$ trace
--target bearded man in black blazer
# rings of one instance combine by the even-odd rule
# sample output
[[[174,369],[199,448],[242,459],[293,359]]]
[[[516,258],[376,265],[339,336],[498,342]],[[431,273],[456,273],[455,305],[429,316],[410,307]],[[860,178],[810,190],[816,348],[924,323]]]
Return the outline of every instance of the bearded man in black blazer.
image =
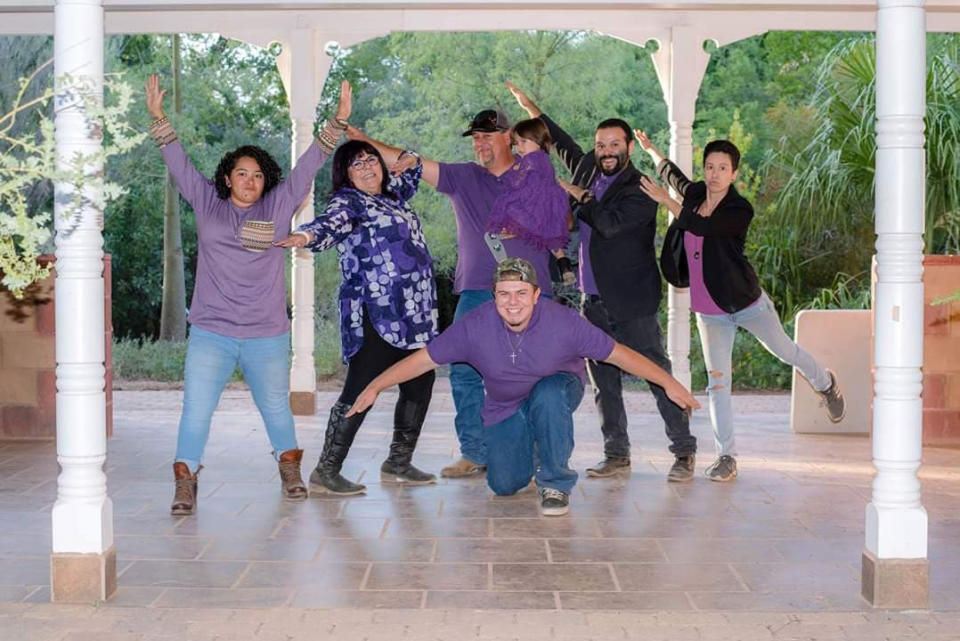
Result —
[[[541,111],[526,94],[508,82],[507,86],[531,118],[540,118],[548,127],[555,151],[571,176],[571,183],[560,182],[571,196],[574,211],[580,223],[580,268],[579,281],[582,294],[581,313],[596,326],[651,360],[669,373],[673,370],[665,352],[658,315],[662,286],[655,253],[655,239],[657,204],[640,189],[641,174],[629,159],[634,147],[632,128],[624,121],[613,117],[597,125],[593,150],[586,152],[557,124]],[[588,371],[594,388],[604,442],[604,459],[586,471],[588,476],[603,477],[630,471],[630,446],[622,394],[621,370],[604,362],[588,361]],[[688,414],[668,399],[662,387],[648,383],[655,397],[675,461],[668,474],[668,481],[683,482],[693,479],[697,439],[690,434]]]

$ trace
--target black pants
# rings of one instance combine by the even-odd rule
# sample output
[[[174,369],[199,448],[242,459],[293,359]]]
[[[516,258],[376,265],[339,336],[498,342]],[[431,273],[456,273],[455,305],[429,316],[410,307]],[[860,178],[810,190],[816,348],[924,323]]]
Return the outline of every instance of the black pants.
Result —
[[[669,373],[673,370],[664,349],[661,330],[657,314],[636,317],[627,320],[613,319],[598,295],[584,295],[581,310],[585,318],[619,342],[643,355]],[[604,456],[626,457],[630,456],[630,444],[627,429],[627,419],[622,396],[621,370],[615,366],[607,363],[588,360],[588,369],[595,392],[595,402],[602,421],[601,428],[604,439]],[[659,412],[665,423],[665,432],[671,443],[669,448],[672,453],[680,456],[696,453],[696,438],[690,433],[688,414],[669,399],[663,388],[647,381],[656,400]]]
[[[380,336],[369,320],[369,316],[364,308],[363,333],[363,343],[361,349],[349,360],[347,374],[343,389],[339,398],[339,402],[352,405],[364,388],[375,378],[395,363],[412,354],[414,350],[404,350],[391,345]],[[429,404],[435,379],[435,370],[431,371],[399,385],[400,401],[410,401],[420,404]]]

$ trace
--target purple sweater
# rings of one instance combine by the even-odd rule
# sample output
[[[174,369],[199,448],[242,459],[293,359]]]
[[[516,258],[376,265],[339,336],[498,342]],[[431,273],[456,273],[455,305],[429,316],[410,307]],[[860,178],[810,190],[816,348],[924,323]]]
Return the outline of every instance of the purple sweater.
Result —
[[[311,190],[314,176],[327,158],[315,141],[299,159],[287,178],[250,207],[242,208],[218,197],[214,185],[192,165],[178,140],[162,148],[163,157],[182,195],[195,211],[198,246],[195,286],[188,319],[191,324],[205,330],[239,339],[277,336],[290,330],[286,310],[285,263],[286,249],[270,246],[261,251],[245,248],[241,241],[242,233],[255,227],[269,237],[271,225],[274,241],[289,235],[292,216]]]

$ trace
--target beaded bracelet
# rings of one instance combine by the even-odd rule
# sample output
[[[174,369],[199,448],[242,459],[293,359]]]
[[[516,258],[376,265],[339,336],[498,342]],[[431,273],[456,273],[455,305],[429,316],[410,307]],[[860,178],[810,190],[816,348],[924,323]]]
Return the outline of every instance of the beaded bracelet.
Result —
[[[168,118],[165,116],[153,121],[150,127],[150,135],[160,149],[161,148],[172,142],[177,141],[177,135],[169,122]]]

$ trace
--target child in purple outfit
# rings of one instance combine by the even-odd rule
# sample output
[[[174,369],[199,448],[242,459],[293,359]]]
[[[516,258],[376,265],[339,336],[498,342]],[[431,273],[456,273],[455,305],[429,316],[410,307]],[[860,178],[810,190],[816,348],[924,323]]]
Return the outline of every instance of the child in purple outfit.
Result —
[[[515,124],[511,131],[511,141],[519,160],[503,175],[502,186],[503,190],[494,202],[487,227],[488,232],[507,238],[518,238],[538,249],[551,250],[557,258],[564,281],[571,285],[570,279],[575,278],[572,266],[564,251],[569,241],[569,230],[571,218],[568,195],[559,185],[549,157],[551,139],[546,125],[540,119],[526,119]]]

